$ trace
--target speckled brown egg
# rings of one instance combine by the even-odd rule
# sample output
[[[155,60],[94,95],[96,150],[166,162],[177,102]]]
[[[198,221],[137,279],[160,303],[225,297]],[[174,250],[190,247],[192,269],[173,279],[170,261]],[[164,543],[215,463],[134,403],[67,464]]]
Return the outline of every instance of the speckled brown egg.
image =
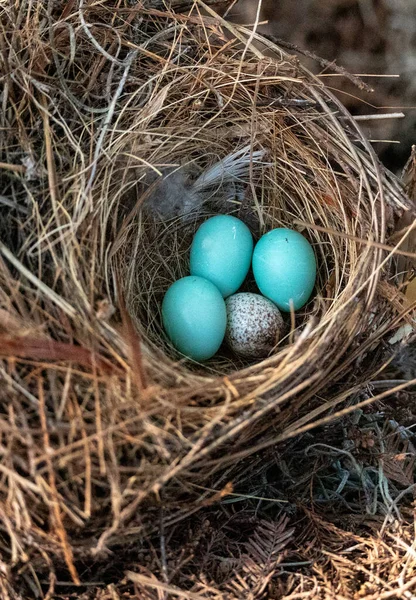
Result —
[[[263,296],[252,293],[238,293],[231,296],[226,300],[227,316],[227,325],[225,339],[226,343],[236,354],[249,358],[261,358],[267,356],[277,343],[283,331],[284,325],[282,315],[275,304]]]

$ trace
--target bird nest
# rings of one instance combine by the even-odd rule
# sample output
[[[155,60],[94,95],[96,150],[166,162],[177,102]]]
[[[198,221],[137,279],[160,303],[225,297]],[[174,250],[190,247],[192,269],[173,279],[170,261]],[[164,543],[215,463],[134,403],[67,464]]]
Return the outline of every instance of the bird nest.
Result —
[[[56,577],[85,583],[84,568],[91,569],[109,549],[128,552],[139,538],[143,549],[155,533],[219,503],[270,448],[284,448],[287,441],[375,400],[359,394],[380,368],[381,340],[404,323],[405,303],[393,258],[402,239],[388,243],[396,218],[410,207],[398,181],[383,168],[356,122],[321,80],[304,69],[296,56],[245,28],[228,24],[206,6],[204,12],[175,13],[141,5],[108,2],[60,8],[40,3],[10,14],[3,25],[14,41],[3,96],[3,192],[5,199],[1,249],[3,390],[1,396],[3,442],[1,472],[2,552],[27,594],[54,588]],[[161,326],[161,300],[173,281],[188,274],[190,241],[205,218],[219,212],[236,215],[249,225],[255,239],[274,227],[289,227],[304,233],[315,249],[319,271],[314,295],[304,309],[287,316],[287,333],[269,357],[258,362],[239,359],[224,351],[202,365],[183,359],[170,345]],[[238,178],[216,177],[196,202],[192,194],[199,177],[235,153],[247,168]],[[47,585],[32,574],[51,572]],[[190,195],[192,202],[186,209],[177,200]]]

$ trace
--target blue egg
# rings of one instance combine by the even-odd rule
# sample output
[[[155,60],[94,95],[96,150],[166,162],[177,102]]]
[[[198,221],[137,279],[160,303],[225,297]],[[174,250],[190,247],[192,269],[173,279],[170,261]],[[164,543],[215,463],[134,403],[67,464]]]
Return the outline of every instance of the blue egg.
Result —
[[[225,302],[220,292],[213,283],[200,277],[189,276],[180,279],[171,285],[164,298],[162,305],[162,319],[165,330],[173,345],[184,355],[196,361],[203,361],[212,357],[218,350],[221,345],[225,335],[227,317]]]
[[[252,262],[254,276],[258,287],[262,294],[274,302],[282,312],[290,312],[290,302],[292,299],[294,310],[300,309],[309,299],[315,284],[316,276],[316,261],[314,252],[310,244],[303,235],[296,231],[284,228],[277,228],[263,235],[255,246]]]
[[[191,248],[190,259],[190,269],[191,275],[199,276],[207,279],[216,285],[225,298],[237,291],[243,282],[250,267],[253,248],[253,240],[249,229],[241,220],[229,215],[218,215],[209,219],[202,224],[195,235]]]

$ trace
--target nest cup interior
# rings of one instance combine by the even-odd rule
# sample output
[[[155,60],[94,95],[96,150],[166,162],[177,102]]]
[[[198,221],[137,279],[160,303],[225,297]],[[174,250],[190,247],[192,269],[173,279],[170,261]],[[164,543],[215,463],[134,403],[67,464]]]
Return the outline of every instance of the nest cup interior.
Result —
[[[288,190],[274,183],[274,176],[281,180],[282,174],[277,173],[273,165],[262,164],[253,177],[257,203],[253,198],[249,184],[245,185],[248,201],[237,199],[225,203],[217,211],[206,206],[204,211],[197,211],[193,218],[184,221],[181,217],[163,222],[154,221],[146,210],[132,224],[129,241],[122,252],[127,251],[133,260],[123,260],[127,271],[125,292],[130,313],[143,338],[174,360],[181,360],[187,368],[223,371],[243,367],[248,364],[262,362],[258,359],[243,359],[228,351],[224,344],[213,358],[199,365],[175,351],[164,333],[161,321],[161,307],[164,294],[173,282],[189,274],[189,259],[191,243],[198,228],[207,218],[216,214],[231,214],[241,219],[250,229],[255,243],[263,233],[277,227],[286,227],[301,230],[313,245],[317,257],[319,268],[316,289],[309,303],[296,314],[296,329],[301,329],[307,318],[313,314],[321,313],[326,310],[320,293],[334,268],[336,257],[328,235],[315,232],[293,224],[295,220],[311,220],[305,195],[288,191],[290,186],[296,186],[296,181],[288,182]],[[240,290],[259,293],[251,271]],[[291,328],[290,315],[285,315],[287,334],[280,341],[273,354],[278,353],[282,345],[288,343]]]
[[[290,354],[290,348],[309,322],[308,337],[318,349],[320,338],[327,345],[331,329],[345,329],[346,315],[355,314],[358,300],[369,301],[374,294],[374,284],[381,272],[377,267],[380,251],[342,235],[377,239],[384,235],[386,207],[376,189],[377,179],[364,172],[368,157],[363,160],[338,121],[325,111],[326,104],[307,96],[304,82],[282,75],[291,65],[281,60],[265,59],[260,75],[251,69],[249,60],[238,81],[239,57],[230,55],[224,68],[224,57],[198,68],[198,77],[189,73],[173,73],[162,76],[141,118],[132,118],[127,131],[113,147],[114,156],[105,185],[104,196],[112,198],[111,211],[105,206],[106,216],[101,220],[109,223],[106,239],[111,242],[107,275],[108,280],[120,275],[127,306],[148,355],[168,364],[179,360],[178,369],[202,373],[225,372],[261,365],[264,361],[244,361],[222,349],[215,357],[202,366],[187,360],[173,349],[164,332],[161,322],[161,303],[168,288],[174,281],[189,274],[189,251],[193,236],[201,223],[212,214],[227,213],[237,215],[251,228],[255,243],[263,233],[277,227],[298,229],[312,243],[317,260],[318,272],[315,290],[308,304],[295,314],[294,321],[288,316],[288,333],[265,362],[277,364]],[[215,189],[209,202],[190,219],[157,220],[146,208],[149,172],[153,174],[152,183],[163,177],[163,168],[193,168],[197,173],[244,146],[265,151],[261,163],[253,163],[244,186],[244,197],[237,197],[217,205]],[[273,98],[304,100],[301,108],[274,105]],[[351,337],[363,327],[366,316],[362,315],[349,324]],[[257,291],[249,281],[245,289]]]

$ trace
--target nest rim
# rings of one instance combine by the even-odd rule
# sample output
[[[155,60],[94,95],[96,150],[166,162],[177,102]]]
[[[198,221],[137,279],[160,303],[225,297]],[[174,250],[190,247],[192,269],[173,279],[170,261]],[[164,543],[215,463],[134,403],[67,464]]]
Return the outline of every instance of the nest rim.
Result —
[[[224,23],[218,18],[147,11],[143,13],[156,31],[137,52],[127,50],[119,80],[113,85],[110,66],[106,83],[114,95],[96,135],[90,135],[88,105],[71,101],[77,89],[76,78],[66,77],[65,86],[75,86],[68,96],[41,83],[33,90],[26,79],[16,80],[41,116],[45,138],[40,149],[48,167],[48,182],[28,191],[34,211],[22,227],[27,237],[15,254],[0,241],[0,251],[15,271],[0,271],[14,303],[2,298],[10,313],[9,326],[20,341],[4,339],[3,351],[22,360],[24,377],[13,383],[20,429],[17,445],[18,469],[28,473],[17,509],[25,513],[25,527],[42,548],[46,536],[36,525],[51,514],[55,536],[48,541],[48,551],[64,560],[75,582],[74,556],[97,553],[155,528],[152,510],[163,488],[164,508],[179,520],[203,506],[213,489],[207,482],[222,486],[225,475],[240,477],[238,459],[246,458],[340,416],[337,407],[352,397],[346,412],[355,410],[362,387],[381,367],[372,365],[357,375],[356,368],[365,355],[377,350],[386,334],[400,326],[404,314],[392,258],[396,250],[385,250],[386,233],[395,217],[410,208],[399,182],[382,167],[358,125],[330,91],[283,48],[245,28]],[[196,161],[201,169],[240,145],[264,149],[270,164],[252,175],[253,208],[265,222],[295,224],[305,229],[322,256],[318,295],[306,310],[301,330],[291,329],[291,343],[263,361],[239,365],[232,361],[197,370],[180,363],[157,334],[149,337],[147,319],[157,313],[163,291],[185,267],[186,261],[170,250],[185,247],[197,224],[184,237],[171,222],[159,234],[173,241],[154,267],[154,254],[144,251],[135,265],[131,259],[153,234],[142,210],[143,199],[136,185],[145,169]],[[284,95],[314,103],[305,113],[277,105],[267,94],[273,86]],[[62,477],[58,493],[55,482],[67,465],[76,473],[77,496]],[[14,554],[25,561],[25,541],[16,527]],[[53,92],[76,124],[72,130],[56,109]],[[137,287],[147,290],[157,276],[163,284],[153,296],[137,295]],[[231,44],[218,24],[239,40]],[[67,156],[60,152],[63,139],[71,146]],[[52,489],[54,502],[45,501],[44,489]],[[297,168],[287,166],[287,157],[297,156]],[[171,25],[172,40],[164,38],[166,22]],[[187,503],[182,514],[177,501],[185,496]],[[42,45],[35,40],[35,66]],[[267,57],[254,42],[276,54]],[[215,89],[229,95],[220,102]],[[10,431],[17,436],[14,413]],[[382,279],[390,266],[392,280]],[[60,65],[56,77],[61,81],[64,68]],[[30,509],[34,493],[41,499]],[[41,379],[49,367],[54,375]],[[186,53],[176,40],[186,41]],[[261,106],[253,98],[270,101]],[[97,51],[98,63],[106,56]],[[138,506],[143,509],[137,525]],[[34,397],[33,380],[39,385]]]

